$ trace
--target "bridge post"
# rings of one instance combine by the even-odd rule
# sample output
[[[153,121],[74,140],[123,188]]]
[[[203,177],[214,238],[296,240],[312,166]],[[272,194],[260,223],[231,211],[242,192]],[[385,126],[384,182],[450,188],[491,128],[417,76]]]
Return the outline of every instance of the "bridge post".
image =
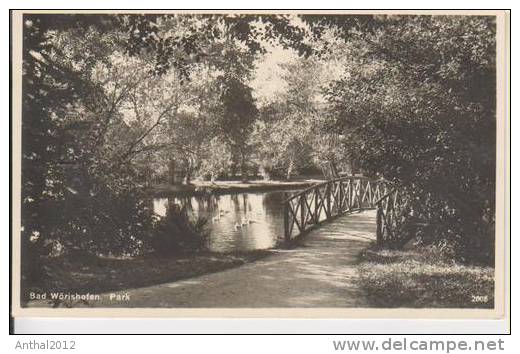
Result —
[[[306,223],[305,206],[305,202],[304,198],[306,198],[306,195],[304,194],[300,196],[300,218],[302,230],[303,232],[305,229]]]
[[[289,208],[288,203],[284,203],[283,214],[284,212],[284,238],[286,242],[290,241],[289,224]],[[287,193],[284,193],[284,200],[287,199]]]
[[[314,224],[318,224],[319,222],[320,217],[318,213],[319,213],[318,202],[318,191],[316,188],[314,191]]]
[[[326,190],[326,202],[327,216],[328,218],[332,216],[331,213],[331,186],[330,181],[327,185]]]
[[[338,187],[339,189],[339,199],[338,212],[340,213],[344,211],[343,204],[343,184],[341,180],[340,179]]]
[[[378,202],[377,206],[376,227],[376,242],[378,246],[381,246],[383,242],[383,214],[382,207]]]

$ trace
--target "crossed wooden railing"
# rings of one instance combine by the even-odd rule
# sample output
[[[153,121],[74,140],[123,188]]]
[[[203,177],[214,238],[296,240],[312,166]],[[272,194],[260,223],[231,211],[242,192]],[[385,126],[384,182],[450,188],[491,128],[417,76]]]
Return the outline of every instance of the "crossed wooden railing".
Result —
[[[406,242],[414,233],[411,228],[415,228],[418,222],[411,222],[411,209],[409,203],[404,193],[397,189],[393,189],[376,202],[377,208],[377,216],[376,220],[377,226],[376,232],[377,242],[379,245],[400,246]]]
[[[372,179],[361,176],[348,176],[316,184],[304,190],[288,196],[284,201],[284,235],[285,241],[290,241],[302,235],[315,226],[341,215],[369,209],[377,209],[377,232],[376,236],[378,244],[393,243],[399,240],[401,236],[399,231],[403,222],[407,217],[404,206],[404,200],[398,190],[392,189],[389,183],[382,179]]]

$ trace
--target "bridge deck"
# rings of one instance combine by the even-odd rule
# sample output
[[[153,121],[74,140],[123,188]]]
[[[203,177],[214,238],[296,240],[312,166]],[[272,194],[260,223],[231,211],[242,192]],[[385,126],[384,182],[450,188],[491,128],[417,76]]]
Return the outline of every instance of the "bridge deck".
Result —
[[[262,260],[232,269],[199,277],[177,282],[130,290],[130,302],[119,303],[123,307],[219,307],[224,308],[247,307],[362,307],[366,305],[357,285],[357,276],[356,263],[359,252],[375,239],[375,222],[376,212],[373,210],[342,216],[312,231],[305,237],[303,246],[292,250],[280,250]],[[110,307],[117,306],[118,302],[94,302],[93,306]]]

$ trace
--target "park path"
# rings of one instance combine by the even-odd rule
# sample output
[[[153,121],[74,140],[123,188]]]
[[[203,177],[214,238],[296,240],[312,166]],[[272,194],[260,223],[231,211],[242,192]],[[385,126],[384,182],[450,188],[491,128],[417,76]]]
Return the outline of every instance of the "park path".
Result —
[[[291,250],[276,250],[274,254],[255,262],[231,269],[181,281],[136,289],[128,290],[130,300],[118,302],[108,301],[105,295],[101,301],[91,304],[97,307],[165,307],[169,308],[210,307],[228,308],[247,307],[362,307],[367,305],[359,287],[356,265],[358,254],[375,239],[375,211],[366,211],[342,216],[310,232],[303,240],[303,245]]]

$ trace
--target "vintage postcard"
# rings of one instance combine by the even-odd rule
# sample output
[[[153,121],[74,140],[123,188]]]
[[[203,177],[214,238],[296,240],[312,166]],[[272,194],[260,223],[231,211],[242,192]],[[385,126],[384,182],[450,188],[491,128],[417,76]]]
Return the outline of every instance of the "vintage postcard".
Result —
[[[323,318],[505,319],[509,313],[509,12],[501,11],[119,11],[11,11],[12,117],[12,299],[14,316],[117,316]]]

